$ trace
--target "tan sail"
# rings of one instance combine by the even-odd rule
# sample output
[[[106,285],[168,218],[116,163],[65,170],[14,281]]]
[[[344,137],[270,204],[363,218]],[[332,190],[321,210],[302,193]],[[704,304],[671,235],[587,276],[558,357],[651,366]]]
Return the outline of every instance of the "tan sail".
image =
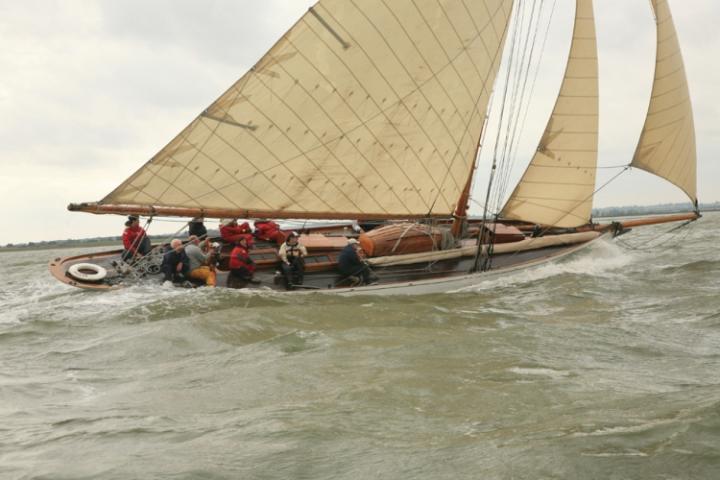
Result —
[[[99,203],[109,206],[155,206],[252,211],[256,216],[344,218],[450,215],[471,169],[490,94],[501,58],[502,47],[513,0],[443,1],[381,0],[321,0],[246,74],[145,165]]]
[[[501,217],[560,227],[573,227],[588,223],[591,214],[597,159],[598,131],[598,66],[595,27],[592,0],[577,0],[574,30],[567,68],[557,101],[539,146],[525,173],[502,211]]]
[[[657,48],[655,74],[649,109],[642,133],[631,165],[647,171],[666,179],[680,188],[695,202],[697,197],[696,192],[696,147],[693,114],[685,70],[678,39],[667,0],[652,0],[657,22]]]

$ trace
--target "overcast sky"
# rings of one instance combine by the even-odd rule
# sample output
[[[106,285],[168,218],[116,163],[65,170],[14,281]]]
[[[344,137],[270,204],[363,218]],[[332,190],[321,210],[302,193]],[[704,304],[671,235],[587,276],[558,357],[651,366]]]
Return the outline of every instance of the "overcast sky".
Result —
[[[121,234],[124,218],[67,212],[67,203],[99,200],[150,158],[251,66],[315,2],[307,0],[62,0],[0,0],[0,191],[5,227],[0,230],[0,244]],[[596,0],[601,78],[600,166],[629,163],[646,113],[654,61],[654,28],[648,0]],[[718,121],[720,73],[718,68],[720,4],[717,0],[670,0],[684,55],[695,113],[698,149],[699,199],[703,202],[720,200],[718,189],[720,141]],[[520,151],[527,164],[550,114],[562,76],[571,32],[574,0],[558,0],[537,85]],[[683,194],[664,181],[640,171],[632,171],[597,195],[595,205],[602,206],[685,201]],[[155,225],[156,233],[172,232],[178,224]],[[476,185],[483,185],[484,163]]]

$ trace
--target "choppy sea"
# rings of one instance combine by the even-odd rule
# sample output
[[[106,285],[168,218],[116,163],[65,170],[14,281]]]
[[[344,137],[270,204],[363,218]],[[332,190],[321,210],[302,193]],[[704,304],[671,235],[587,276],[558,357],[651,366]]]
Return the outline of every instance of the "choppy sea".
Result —
[[[150,285],[103,293],[81,291],[56,282],[47,271],[48,259],[83,252],[79,250],[0,252],[0,479],[720,479],[720,214],[709,214],[688,228],[669,233],[670,225],[641,228],[617,240],[599,244],[559,262],[485,281],[466,291],[431,296],[342,298],[323,294],[302,296],[251,294],[223,289],[166,289]]]

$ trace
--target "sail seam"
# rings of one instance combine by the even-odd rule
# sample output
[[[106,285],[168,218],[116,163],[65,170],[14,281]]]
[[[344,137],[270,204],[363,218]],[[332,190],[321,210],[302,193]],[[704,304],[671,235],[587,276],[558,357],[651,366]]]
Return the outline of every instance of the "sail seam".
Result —
[[[296,112],[281,98],[273,91],[259,78],[256,80],[265,87],[269,91],[271,95],[278,99],[299,121],[302,124],[310,131],[310,127],[303,121],[301,116]],[[348,200],[352,204],[359,210],[361,210],[358,204],[354,201],[337,185],[327,176],[323,175],[326,179],[332,183]],[[288,134],[282,129],[283,135],[299,152],[304,152]],[[307,161],[319,172],[320,170],[317,164],[311,160],[307,153],[301,156]],[[286,165],[290,162],[279,159],[274,155],[279,165],[283,165],[290,171],[292,170]],[[345,168],[346,172],[360,184],[362,184],[346,166]],[[261,112],[254,104],[251,100],[247,101],[256,108],[256,110],[268,120],[271,120]],[[315,194],[316,197],[323,203],[332,209],[332,205],[321,199],[319,195]],[[332,151],[328,147],[328,151],[342,166],[342,163]],[[270,152],[270,150],[265,144],[258,139],[256,140],[263,145],[267,151]],[[398,196],[398,200],[407,210],[407,207]],[[365,189],[366,193],[372,197],[369,191]],[[279,188],[282,188],[280,186],[271,181],[274,184]],[[302,182],[307,187],[307,182]],[[291,178],[299,178],[294,176]],[[232,148],[237,151],[233,146]],[[313,135],[317,138],[317,135]],[[270,168],[276,168],[274,166]]]
[[[339,95],[345,105],[353,114],[359,123],[358,126],[347,131],[346,135],[358,130],[363,127],[368,131],[378,144],[382,146],[383,150],[397,165],[397,161],[378,137],[368,126],[369,123],[382,115],[390,126],[400,135],[399,131],[384,109],[374,101],[372,103],[379,112],[364,122],[360,115],[347,101],[342,95]],[[436,188],[440,188],[430,173],[427,169],[426,162],[422,160],[413,147],[405,140],[405,145],[411,148],[417,161],[425,168],[430,180]],[[318,149],[324,147],[331,151],[327,146],[339,140],[337,137],[309,150],[296,156],[289,158],[286,162],[292,161]],[[296,47],[292,41],[288,41],[292,45],[300,55],[328,84],[333,84],[327,80],[326,76],[313,65],[301,50]],[[336,55],[337,60],[347,69],[349,74],[353,76],[358,85],[366,95],[369,95],[365,87],[356,76],[354,71],[345,64],[341,58]],[[340,133],[344,130],[332,119],[332,117],[317,100],[314,96],[309,95],[320,108],[329,120],[337,128]],[[337,157],[333,152],[333,156],[344,166]],[[319,40],[324,42],[319,36]],[[353,144],[354,148],[360,152]],[[432,160],[431,156],[428,160]],[[400,166],[397,167],[402,170]],[[368,159],[363,155],[366,160]]]
[[[368,23],[372,26],[408,76],[409,78],[413,78],[403,61],[399,57],[397,51],[392,47],[383,33],[377,26],[368,16],[365,11],[358,7],[354,0],[350,0],[354,7],[359,10]],[[445,52],[449,62],[438,72],[441,72],[449,67],[453,69],[463,84],[468,95],[472,99],[473,97],[468,88],[455,68],[454,62],[463,54],[464,50],[462,50],[456,56],[450,59],[449,55]],[[426,100],[448,131],[450,131],[450,127],[446,124],[445,120],[442,116],[442,112],[437,112],[435,105],[428,99],[426,93],[420,88],[413,89],[419,93],[422,98]],[[443,92],[450,100],[456,112],[460,111],[457,105],[452,98],[444,84],[440,80],[437,74],[432,75],[440,86]],[[456,149],[455,156],[462,156],[463,152],[462,148],[467,132],[467,128],[456,144]],[[425,132],[425,129],[415,115],[403,102],[405,109],[416,122],[421,129]],[[461,187],[454,175],[449,175],[455,185],[455,190],[460,191]],[[385,79],[385,75],[378,68],[375,61],[366,53],[371,62]],[[435,150],[439,149],[434,140],[426,133],[429,140]],[[389,81],[390,87],[398,98],[402,98]],[[447,171],[452,171],[452,160]],[[411,38],[405,33],[409,40],[415,45]],[[473,122],[469,121],[466,126]],[[450,26],[454,28],[451,21]],[[359,47],[364,51],[363,46]],[[419,85],[415,83],[416,88]],[[477,36],[473,40],[477,40]],[[454,135],[451,134],[455,140]]]

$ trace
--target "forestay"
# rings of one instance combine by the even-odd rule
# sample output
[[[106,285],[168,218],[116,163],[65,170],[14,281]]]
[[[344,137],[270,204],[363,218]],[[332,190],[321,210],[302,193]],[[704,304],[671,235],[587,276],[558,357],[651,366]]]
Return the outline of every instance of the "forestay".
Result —
[[[652,0],[657,22],[657,45],[655,75],[647,118],[631,165],[643,169],[666,179],[679,187],[695,202],[696,198],[696,149],[694,123],[691,103],[684,65],[677,35],[667,0]]]
[[[539,224],[563,227],[573,227],[585,224],[590,220],[596,173],[598,138],[598,63],[593,6],[591,0],[577,0],[574,30],[567,68],[556,104],[537,150],[521,180],[510,197],[501,214],[503,218],[523,220]]]
[[[446,215],[451,214],[473,165],[512,7],[512,0],[414,0],[322,0],[309,10],[260,61],[143,167],[100,202],[106,205],[141,205],[248,210],[271,217],[334,218]]]

